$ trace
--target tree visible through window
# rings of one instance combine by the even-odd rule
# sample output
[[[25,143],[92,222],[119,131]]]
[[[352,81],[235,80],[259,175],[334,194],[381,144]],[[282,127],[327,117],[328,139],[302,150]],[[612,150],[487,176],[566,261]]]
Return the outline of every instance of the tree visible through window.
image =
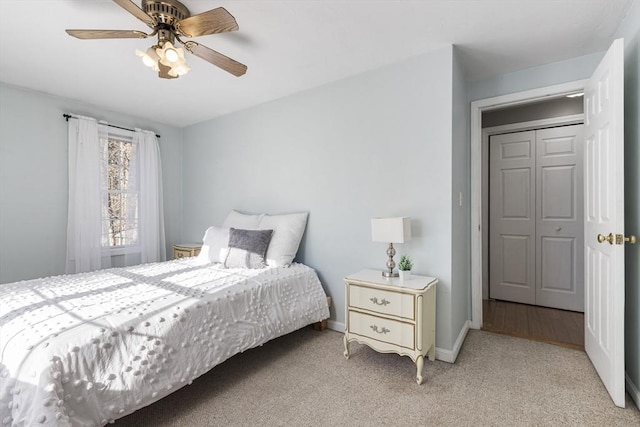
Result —
[[[139,191],[135,165],[136,155],[136,145],[132,143],[130,139],[109,135],[108,139],[103,142],[103,165],[106,169],[106,187],[103,191],[103,232],[102,243],[103,247],[114,247],[133,246],[138,244],[138,205]]]

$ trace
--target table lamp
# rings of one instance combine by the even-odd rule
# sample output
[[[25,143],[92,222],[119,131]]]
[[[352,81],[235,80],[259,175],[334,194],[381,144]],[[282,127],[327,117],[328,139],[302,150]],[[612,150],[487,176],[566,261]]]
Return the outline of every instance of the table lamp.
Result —
[[[411,240],[411,221],[409,217],[392,217],[390,218],[372,218],[371,223],[372,241],[389,243],[387,250],[388,259],[386,265],[388,270],[381,273],[385,277],[399,277],[398,271],[394,271],[396,264],[392,257],[397,253],[392,243],[404,243]]]

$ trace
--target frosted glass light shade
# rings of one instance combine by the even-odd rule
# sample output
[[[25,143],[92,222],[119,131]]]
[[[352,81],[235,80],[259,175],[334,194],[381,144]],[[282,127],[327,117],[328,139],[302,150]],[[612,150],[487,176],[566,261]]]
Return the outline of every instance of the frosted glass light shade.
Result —
[[[371,218],[371,225],[372,241],[376,242],[395,243],[404,243],[411,240],[411,219],[408,217],[393,217],[389,218]]]
[[[144,64],[149,67],[157,66],[157,61],[158,63],[159,58],[157,54],[153,48],[149,48],[148,50],[147,48],[146,54],[142,58]]]
[[[156,49],[156,52],[160,59],[160,62],[164,65],[170,67],[177,61],[181,58],[185,58],[181,48],[176,48],[170,41],[166,41],[162,46]]]
[[[158,65],[158,60],[160,59],[153,47],[151,47],[145,52],[136,49],[135,54],[142,58],[142,62],[147,66],[157,71],[159,70]]]
[[[168,74],[174,76],[180,76],[186,74],[190,69],[190,68],[183,59],[180,60],[175,62]]]
[[[177,52],[174,48],[169,48],[165,50],[165,58],[170,62],[176,62],[179,58],[179,56]]]
[[[170,71],[168,73],[170,76],[177,77],[185,74],[191,69],[186,62],[183,49],[174,47],[171,42],[166,41],[161,48],[157,48],[156,52],[159,57],[159,62],[165,66],[170,67]]]

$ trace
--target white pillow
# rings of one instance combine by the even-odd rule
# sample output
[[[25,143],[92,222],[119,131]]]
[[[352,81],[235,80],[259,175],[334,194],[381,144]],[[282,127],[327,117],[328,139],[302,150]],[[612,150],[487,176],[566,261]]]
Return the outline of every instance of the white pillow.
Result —
[[[234,210],[232,210],[228,215],[224,221],[222,225],[224,228],[249,229],[259,229],[260,222],[264,215],[263,214],[255,215],[244,214]]]
[[[266,255],[266,259],[267,265],[279,267],[289,266],[295,257],[306,226],[308,215],[308,212],[300,213],[280,215],[263,215],[258,228],[263,230],[272,229],[273,233]]]
[[[203,240],[203,245],[197,259],[203,261],[217,263],[223,262],[221,256],[222,250],[228,247],[229,237],[229,228],[210,226],[206,231]]]

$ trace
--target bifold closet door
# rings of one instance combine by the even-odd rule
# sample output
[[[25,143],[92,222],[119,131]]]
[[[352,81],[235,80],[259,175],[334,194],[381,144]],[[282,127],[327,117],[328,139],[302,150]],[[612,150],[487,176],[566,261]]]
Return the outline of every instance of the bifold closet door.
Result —
[[[490,297],[498,299],[535,305],[535,188],[535,146],[536,136],[535,131],[526,131],[494,136],[490,137],[490,203],[489,207],[490,227],[489,233],[490,255]]]
[[[490,244],[490,298],[575,311],[584,311],[583,184],[583,124],[499,135],[490,137],[490,222],[489,226]]]
[[[583,230],[584,224],[583,211],[583,124],[545,129],[536,131],[536,259],[536,305],[584,312],[584,251]]]

